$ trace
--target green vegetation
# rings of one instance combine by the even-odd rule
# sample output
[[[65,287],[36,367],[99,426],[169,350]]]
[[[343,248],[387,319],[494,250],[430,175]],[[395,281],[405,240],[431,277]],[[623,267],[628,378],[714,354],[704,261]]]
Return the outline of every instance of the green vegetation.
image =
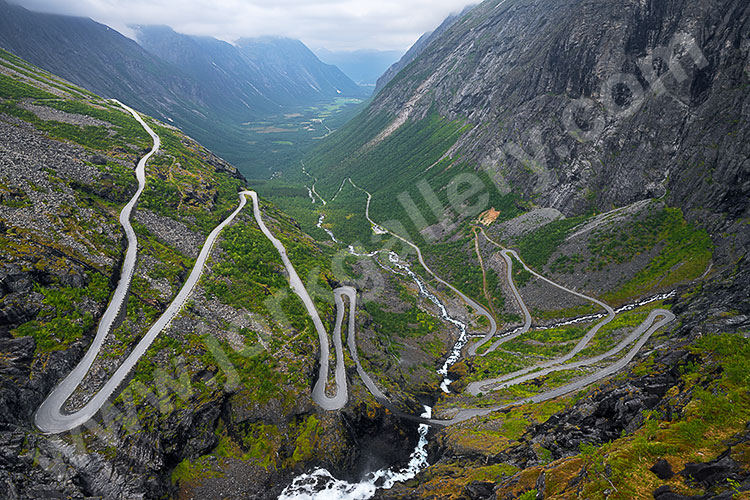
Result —
[[[293,468],[314,459],[314,451],[318,445],[322,428],[321,420],[315,415],[302,416],[287,424],[268,425],[261,422],[241,424],[234,432],[227,430],[222,421],[215,433],[219,439],[219,444],[209,454],[194,460],[184,460],[172,472],[172,484],[197,485],[202,479],[223,476],[223,470],[232,460],[253,463],[270,471]]]
[[[0,65],[13,71],[34,81],[35,84],[41,84],[47,87],[53,88],[62,92],[67,96],[73,98],[93,98],[99,100],[99,97],[88,91],[74,86],[64,81],[48,72],[35,67],[14,55],[0,48]],[[55,95],[49,94],[53,98],[58,98]]]
[[[279,369],[279,360],[268,352],[264,350],[254,356],[245,356],[226,345],[224,350],[228,353],[229,360],[236,369],[240,377],[241,382],[246,390],[248,395],[252,395],[252,401],[262,404],[268,403],[271,399],[281,397],[284,378]]]
[[[534,277],[530,271],[526,270],[520,262],[514,257],[511,258],[514,262],[513,269],[513,279],[517,286],[518,287],[524,287]]]
[[[31,124],[36,128],[41,131],[47,132],[50,137],[54,139],[71,141],[86,147],[99,150],[105,150],[111,147],[112,143],[107,127],[92,126],[90,125],[83,127],[55,121],[46,121],[40,119],[32,112],[17,106],[16,102],[8,100],[0,103],[0,113],[4,113],[21,119]]]
[[[623,227],[619,226],[614,231],[610,230],[596,231],[588,243],[588,248],[592,255],[589,268],[599,270],[611,264],[620,264],[630,261],[636,256],[653,249],[657,244],[674,245],[690,245],[694,239],[700,239],[698,235],[694,234],[695,228],[685,222],[682,213],[679,209],[667,208],[654,209],[653,205],[641,219],[627,224]]]
[[[542,271],[552,255],[572,231],[576,227],[588,219],[588,215],[563,219],[558,219],[547,224],[522,238],[518,243],[519,254],[527,265],[538,272]]]
[[[532,317],[541,320],[564,319],[574,318],[603,312],[602,308],[594,304],[588,302],[585,304],[562,309],[554,310],[546,310],[532,309]]]
[[[151,234],[146,227],[134,222],[133,225],[138,235],[140,251],[153,257],[157,262],[149,272],[149,277],[156,280],[165,278],[169,280],[173,288],[176,289],[182,284],[181,275],[187,275],[194,265],[195,260],[183,255],[179,252],[160,242],[155,235]]]
[[[533,405],[527,404],[479,418],[471,422],[450,427],[445,430],[445,442],[448,447],[445,457],[449,457],[430,467],[420,476],[420,484],[434,491],[440,491],[441,497],[456,500],[464,497],[464,487],[473,480],[499,483],[521,472],[518,468],[502,463],[493,464],[498,456],[503,456],[504,451],[515,446],[528,428],[547,421],[552,415],[566,408],[570,402],[568,397]],[[536,453],[542,457],[550,451],[539,448]],[[484,457],[473,461],[467,462],[467,457]],[[532,481],[536,481],[538,474],[533,477]]]
[[[98,150],[108,150],[116,146],[129,150],[146,148],[151,139],[129,113],[105,103],[97,98],[96,104],[90,101],[78,100],[65,100],[38,88],[5,75],[0,74],[0,97],[5,99],[0,105],[0,112],[22,119],[55,139],[72,141],[83,146]],[[108,126],[96,126],[92,125],[80,126],[52,120],[42,120],[34,113],[24,108],[21,102],[30,100],[34,104],[55,109],[76,115],[89,117],[108,122]],[[39,81],[45,80],[38,76]]]
[[[364,308],[372,317],[377,331],[405,338],[415,338],[424,336],[437,330],[439,326],[439,320],[430,314],[423,311],[418,307],[416,298],[409,293],[406,289],[401,287],[399,298],[410,307],[406,312],[400,313],[386,310],[381,304],[374,302],[365,302]]]
[[[190,228],[205,234],[209,233],[236,208],[239,202],[238,192],[245,186],[243,181],[228,174],[215,165],[216,160],[210,160],[210,153],[174,130],[152,123],[151,126],[160,137],[162,142],[160,152],[152,159],[147,168],[148,181],[138,207],[184,222]]]
[[[251,187],[268,200],[298,222],[304,231],[319,241],[329,241],[330,239],[326,233],[316,227],[319,218],[316,208],[320,209],[320,201],[315,206],[311,201],[307,189],[302,185],[304,181],[294,182],[283,178],[269,181],[263,180],[255,180],[250,182]]]
[[[683,399],[684,410],[678,418],[666,419],[654,412],[645,413],[646,423],[631,436],[627,436],[601,447],[584,446],[582,450],[582,457],[590,472],[582,490],[582,495],[594,499],[603,498],[602,491],[613,484],[616,490],[609,498],[620,499],[643,498],[662,484],[647,469],[660,458],[681,462],[687,461],[704,462],[714,458],[726,449],[726,443],[733,435],[744,431],[746,422],[750,419],[750,361],[750,341],[741,335],[715,334],[704,336],[691,346],[691,351],[700,359],[684,368],[683,380],[684,388],[670,392],[667,397]],[[690,489],[680,485],[685,494],[693,494]],[[606,475],[601,473],[605,468],[612,471]],[[684,405],[686,395],[689,402]]]
[[[22,337],[31,336],[36,340],[36,353],[48,353],[54,351],[64,350],[94,328],[95,322],[91,313],[82,311],[81,305],[84,299],[89,299],[99,304],[105,304],[109,298],[110,290],[107,279],[97,273],[88,273],[88,285],[81,287],[50,287],[35,286],[35,292],[44,296],[42,303],[44,307],[35,320],[23,324],[10,333],[15,337]]]
[[[483,281],[481,268],[476,256],[474,245],[473,235],[465,231],[460,237],[445,243],[436,243],[424,248],[424,252],[427,263],[436,274],[450,283],[468,296],[485,306],[488,306],[483,290]],[[425,273],[423,276],[428,277]]]
[[[185,485],[190,484],[194,485],[199,484],[201,480],[219,477],[223,477],[223,473],[219,469],[218,465],[212,458],[213,457],[202,457],[193,461],[186,459],[179,463],[172,472],[171,479],[173,486],[178,484]]]
[[[238,167],[248,179],[252,179],[250,185],[257,186],[256,180],[267,179],[270,174],[281,171],[286,175],[287,171],[296,167],[307,152],[316,147],[328,133],[328,129],[335,130],[341,127],[360,110],[361,99],[338,98],[309,105],[283,109],[283,113],[273,115],[267,114],[254,121],[241,124],[229,130],[219,147],[212,141],[212,149]],[[262,191],[263,196],[269,196],[268,192]]]
[[[283,265],[277,251],[252,221],[234,225],[226,228],[220,243],[221,250],[225,252],[226,258],[212,266],[212,274],[203,278],[208,296],[215,296],[223,303],[237,307],[244,307],[259,313],[266,313],[263,302],[269,296],[288,285],[282,273]]]
[[[134,120],[131,114],[118,106],[110,105],[103,106],[84,101],[62,100],[55,100],[48,102],[44,102],[42,105],[68,113],[86,116],[109,123],[114,127],[115,134],[110,136],[109,141],[114,142],[133,145],[145,150],[151,147],[152,140],[148,134],[138,122]]]
[[[325,207],[320,208],[320,212],[325,214],[324,227],[331,229],[339,241],[346,244],[351,244],[359,246],[367,246],[374,239],[370,224],[365,215],[367,198],[365,193],[352,187],[348,181],[334,201],[329,201]],[[330,239],[328,235],[323,234],[324,241]]]
[[[550,266],[550,270],[552,273],[559,274],[566,273],[571,274],[575,272],[576,266],[584,262],[583,256],[576,254],[572,256],[564,255],[559,256]]]
[[[428,224],[433,224],[444,218],[442,209],[435,213],[417,186],[431,186],[442,207],[450,207],[445,189],[458,173],[475,171],[469,165],[455,164],[449,159],[441,160],[445,153],[469,128],[461,121],[448,121],[433,110],[422,120],[408,121],[379,144],[368,145],[393,119],[385,114],[369,117],[364,113],[354,119],[307,157],[308,169],[320,178],[318,190],[332,196],[346,177],[351,176],[355,183],[374,194],[371,210],[373,219],[419,243],[419,233],[424,227],[420,221],[418,227],[409,230],[414,212],[405,208],[398,199],[409,195]],[[480,173],[486,188],[483,193],[477,193],[467,201],[474,202],[480,197],[496,202],[503,215],[511,216],[516,210],[512,197],[499,197],[486,174]],[[362,230],[355,238],[366,244],[373,239],[368,226],[362,224]],[[391,224],[397,220],[404,228]],[[333,231],[339,235],[338,227]],[[501,210],[507,206],[509,210]]]
[[[536,489],[532,489],[522,494],[518,498],[518,500],[535,500],[537,497],[538,492]]]
[[[613,347],[626,335],[631,333],[634,329],[645,321],[653,310],[665,307],[664,303],[660,301],[651,303],[633,310],[618,314],[615,319],[600,329],[589,345],[574,358],[574,361],[591,357],[604,353]]]
[[[3,74],[0,74],[0,97],[7,99],[21,99],[25,98],[40,99],[56,99],[57,96],[33,86],[22,82],[18,80]]]
[[[298,426],[299,434],[294,444],[295,448],[292,457],[292,463],[303,463],[314,458],[315,446],[317,443],[318,435],[321,430],[321,424],[319,420],[315,415],[310,415],[305,422]]]
[[[280,439],[280,435],[279,428],[273,425],[268,425],[261,423],[255,423],[244,426],[241,436],[241,445],[243,449],[248,450],[246,454],[243,458],[246,460],[252,460],[267,469],[276,464],[274,457],[276,452],[275,445]]]
[[[527,367],[538,361],[538,358],[528,358],[520,356],[516,353],[512,353],[499,349],[484,356],[475,358],[473,362],[473,371],[468,380],[471,382],[483,380],[508,374]]]
[[[685,221],[681,210],[673,208],[666,208],[659,212],[650,216],[650,226],[634,225],[634,232],[646,234],[644,244],[635,244],[630,237],[622,240],[630,243],[630,249],[642,249],[650,244],[661,246],[659,252],[649,264],[632,279],[620,288],[606,295],[604,299],[614,303],[620,303],[631,297],[642,295],[654,289],[663,289],[699,277],[707,268],[713,255],[713,243],[706,232]],[[628,252],[619,244],[608,243],[606,252],[612,259],[625,259]],[[601,236],[597,241],[601,247],[602,243]]]

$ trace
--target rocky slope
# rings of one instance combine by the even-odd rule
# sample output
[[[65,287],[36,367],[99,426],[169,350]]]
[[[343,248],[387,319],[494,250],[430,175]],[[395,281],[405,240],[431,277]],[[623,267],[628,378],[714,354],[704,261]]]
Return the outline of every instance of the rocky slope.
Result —
[[[83,356],[117,281],[125,245],[118,215],[138,187],[133,172],[136,163],[151,146],[150,139],[133,117],[117,106],[0,50],[0,256],[0,490],[4,499],[31,499],[46,497],[121,499],[179,497],[274,498],[294,474],[315,465],[356,475],[369,465],[391,463],[397,442],[401,459],[417,436],[413,425],[400,422],[378,405],[359,383],[352,386],[350,403],[342,413],[323,413],[312,403],[311,392],[317,369],[318,343],[309,318],[289,288],[279,256],[246,210],[221,235],[207,269],[189,303],[143,357],[115,400],[81,429],[58,436],[42,436],[33,426],[33,414],[43,399]],[[150,324],[164,311],[184,282],[208,233],[238,205],[237,193],[246,184],[236,169],[169,125],[146,118],[162,140],[161,151],[148,163],[145,189],[132,219],[139,241],[139,256],[127,304],[80,388],[66,404],[65,410],[77,410],[109,377]],[[265,224],[283,241],[305,282],[315,289],[318,306],[326,323],[334,321],[332,289],[348,277],[332,270],[333,250],[302,233],[294,220],[263,200]],[[419,377],[435,371],[419,367],[413,385],[424,383]],[[446,331],[433,327],[433,334],[448,344]],[[381,308],[394,301],[380,300]]]
[[[748,490],[747,453],[749,330],[747,196],[747,6],[740,1],[636,3],[508,0],[483,3],[450,26],[384,88],[366,111],[331,136],[305,161],[311,181],[330,203],[309,203],[314,194],[299,186],[264,184],[270,194],[306,216],[298,222],[264,202],[264,218],[283,241],[328,324],[334,320],[330,289],[350,283],[365,293],[357,317],[362,362],[392,400],[411,411],[427,402],[441,415],[459,408],[516,400],[581,376],[581,372],[540,377],[504,391],[475,395],[463,391],[467,384],[565,353],[585,328],[557,323],[597,312],[515,267],[513,278],[532,311],[534,330],[486,356],[468,357],[450,369],[452,394],[441,393],[435,372],[457,336],[409,279],[391,272],[380,278],[377,264],[353,258],[320,228],[311,239],[299,227],[317,223],[346,242],[372,248],[398,244],[373,233],[362,186],[373,193],[370,217],[420,243],[430,268],[492,310],[502,328],[513,331],[522,321],[498,246],[515,248],[533,268],[558,282],[619,307],[664,291],[672,294],[622,313],[590,346],[594,352],[606,350],[658,306],[674,311],[677,321],[654,335],[626,371],[582,392],[540,404],[519,406],[431,433],[430,467],[415,479],[378,494],[381,498],[488,499],[502,498],[724,498]],[[316,337],[299,303],[290,294],[277,256],[246,213],[223,236],[193,300],[146,356],[114,404],[82,432],[59,438],[38,436],[29,421],[40,398],[79,359],[111,290],[121,252],[116,215],[132,191],[132,163],[147,146],[147,137],[110,104],[3,53],[2,106],[8,180],[0,179],[3,264],[2,340],[0,402],[3,406],[1,479],[16,498],[34,498],[52,491],[73,497],[160,498],[274,497],[292,474],[320,464],[358,480],[362,473],[411,450],[415,428],[395,419],[368,395],[348,361],[353,400],[341,413],[318,412],[309,393],[316,371]],[[104,380],[149,322],[165,308],[190,269],[197,244],[234,205],[241,182],[231,167],[170,127],[151,121],[165,143],[163,152],[149,165],[147,188],[135,218],[143,248],[128,308],[75,404]],[[488,325],[434,280],[429,286],[474,335],[483,336]],[[630,73],[646,88],[651,72],[641,63],[650,53],[666,87],[637,101]],[[669,56],[659,48],[683,31],[693,37],[708,66],[690,45],[673,45]],[[607,99],[600,86],[620,74]]]
[[[470,6],[464,9],[461,13],[452,14],[445,19],[441,25],[434,30],[423,34],[417,41],[401,58],[401,59],[392,65],[378,78],[375,91],[376,94],[392,80],[399,72],[405,68],[419,56],[432,42],[438,38],[454,24],[458,20],[470,10],[474,7]]]
[[[453,150],[475,165],[498,171],[518,191],[571,214],[584,209],[586,189],[594,191],[597,207],[619,206],[653,194],[662,195],[659,186],[663,181],[673,204],[747,217],[746,207],[730,204],[747,192],[745,141],[748,74],[748,7],[744,2],[725,1],[714,4],[676,0],[668,2],[529,2],[508,0],[481,4],[429,45],[416,62],[385,90],[371,107],[371,112],[383,110],[396,114],[414,100],[410,119],[422,119],[433,106],[446,118],[467,120],[474,128],[460,139]],[[513,141],[548,171],[549,179],[539,172],[524,172],[510,148]],[[589,117],[581,99],[594,100],[598,109]],[[705,184],[695,189],[693,178],[706,178]]]

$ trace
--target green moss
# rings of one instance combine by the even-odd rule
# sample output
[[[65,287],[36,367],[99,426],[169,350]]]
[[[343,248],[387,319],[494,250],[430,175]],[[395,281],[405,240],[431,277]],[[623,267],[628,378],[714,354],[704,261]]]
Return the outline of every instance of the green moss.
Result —
[[[260,423],[255,423],[250,425],[243,431],[242,446],[247,451],[243,458],[254,461],[264,468],[268,469],[279,465],[276,458],[279,447],[279,442],[281,438],[279,430],[277,426]]]
[[[10,332],[15,338],[30,336],[36,340],[36,353],[46,353],[54,351],[64,350],[94,328],[95,322],[91,313],[82,311],[79,305],[86,298],[101,304],[106,303],[110,293],[108,280],[97,273],[88,273],[88,285],[80,288],[74,287],[35,286],[35,291],[44,296],[42,303],[44,307],[35,321],[25,323]]]
[[[202,457],[193,461],[186,459],[179,463],[172,472],[171,479],[173,485],[199,485],[200,481],[209,478],[223,477],[223,473],[217,463],[213,462],[211,457]]]
[[[518,243],[519,254],[529,267],[538,271],[542,271],[552,255],[572,231],[576,227],[586,221],[590,217],[586,216],[580,216],[564,219],[559,219],[551,222],[523,237]]]
[[[702,337],[689,348],[699,360],[682,375],[684,387],[680,395],[675,387],[670,394],[683,402],[688,399],[683,411],[670,420],[664,420],[657,412],[647,412],[645,425],[631,436],[626,436],[602,447],[584,446],[581,454],[589,469],[588,478],[582,488],[582,494],[590,498],[601,498],[600,492],[614,485],[617,493],[609,497],[620,499],[641,498],[646,492],[650,493],[661,484],[647,469],[658,459],[705,462],[714,458],[726,449],[726,442],[735,434],[744,431],[746,422],[750,419],[750,360],[750,341],[741,335],[713,334]],[[611,469],[608,480],[603,472],[606,468]],[[696,494],[685,488],[684,494]]]
[[[612,303],[620,303],[631,297],[643,295],[654,289],[661,289],[699,277],[709,265],[713,252],[713,244],[708,234],[685,220],[680,209],[667,208],[653,216],[652,225],[657,229],[642,229],[652,235],[645,245],[660,245],[660,250],[651,262],[632,279],[620,288],[606,295],[604,299]],[[623,258],[618,252],[616,259]]]
[[[292,463],[303,463],[313,458],[316,445],[319,439],[320,425],[319,419],[316,416],[312,415],[307,417],[306,421],[299,426],[299,434],[294,444],[295,448],[292,457]]]
[[[537,497],[538,492],[536,489],[532,489],[522,494],[518,497],[518,500],[535,500]]]

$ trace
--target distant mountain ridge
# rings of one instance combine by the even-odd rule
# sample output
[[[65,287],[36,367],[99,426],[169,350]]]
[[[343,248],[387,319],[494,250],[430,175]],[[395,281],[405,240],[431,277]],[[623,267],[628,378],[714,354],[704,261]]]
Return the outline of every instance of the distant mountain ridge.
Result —
[[[161,117],[165,117],[172,112],[172,106],[182,101],[198,107],[204,104],[199,86],[176,68],[166,64],[141,48],[137,43],[106,26],[95,22],[90,19],[32,12],[0,0],[0,46],[25,59],[92,91],[129,102]]]
[[[310,105],[340,97],[364,97],[368,94],[336,67],[322,63],[302,42],[279,38],[245,39],[234,45],[211,38],[181,35],[166,27],[144,27],[139,30],[140,44],[111,28],[87,18],[38,13],[0,0],[0,46],[24,59],[95,93],[107,97],[115,97],[144,112],[176,125],[223,157],[239,165],[258,153],[250,149],[244,123],[260,120],[272,113],[279,114],[288,106]]]
[[[178,67],[194,79],[206,82],[216,95],[217,100],[225,99],[229,96],[248,105],[256,105],[261,109],[276,109],[284,105],[305,103],[315,99],[335,97],[339,95],[361,96],[364,92],[337,67],[324,64],[301,41],[277,37],[247,38],[239,39],[235,45],[212,38],[186,35],[178,33],[166,26],[140,26],[135,29],[138,43],[150,53]]]

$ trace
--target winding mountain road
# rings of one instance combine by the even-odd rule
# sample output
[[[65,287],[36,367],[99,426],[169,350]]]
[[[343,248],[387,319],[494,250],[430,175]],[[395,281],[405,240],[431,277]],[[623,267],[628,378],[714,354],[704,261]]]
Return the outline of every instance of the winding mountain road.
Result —
[[[343,316],[343,307],[338,307],[337,322],[333,337],[336,350],[336,364],[335,373],[336,395],[332,397],[327,396],[326,387],[328,380],[330,350],[329,346],[328,335],[312,299],[287,254],[285,247],[269,230],[263,221],[257,195],[253,190],[246,193],[253,199],[255,219],[261,230],[277,250],[287,271],[290,286],[302,301],[313,322],[319,337],[320,349],[320,365],[318,379],[313,389],[313,399],[315,403],[325,410],[337,410],[343,408],[348,400],[348,390],[345,369],[341,331]],[[337,305],[341,302],[340,295],[336,295]]]
[[[546,361],[501,377],[475,382],[466,387],[468,392],[476,396],[488,391],[499,390],[559,371],[577,369],[597,364],[624,351],[629,345],[635,344],[624,356],[593,374],[571,383],[530,397],[494,407],[457,410],[450,419],[424,419],[427,424],[438,426],[447,426],[457,424],[478,416],[483,416],[502,409],[527,403],[539,403],[578,391],[615,373],[631,362],[654,333],[674,320],[674,314],[664,309],[657,309],[651,312],[647,318],[616,346],[605,353],[586,359],[568,363],[586,348],[599,331],[616,317],[615,311],[608,304],[559,284],[543,276],[527,266],[514,250],[507,249],[490,239],[482,229],[482,233],[488,241],[501,249],[501,255],[506,262],[507,280],[524,317],[523,326],[497,340],[483,355],[495,350],[501,345],[528,332],[531,328],[532,320],[531,315],[513,279],[513,259],[515,259],[532,275],[554,287],[602,307],[606,312],[606,316],[589,330],[573,349],[561,357]],[[497,332],[497,324],[492,314],[483,307],[438,276],[426,265],[420,247],[373,221],[370,215],[371,193],[358,186],[349,178],[351,185],[367,195],[366,216],[376,234],[389,234],[415,250],[419,262],[425,270],[439,282],[455,292],[467,304],[490,321],[490,330],[484,338],[467,349],[469,356],[475,356],[478,349],[492,340]],[[358,371],[365,384],[378,400],[385,397],[372,380],[364,371],[356,357]],[[354,326],[350,325],[350,351],[356,345]]]
[[[145,122],[136,111],[117,101],[113,101],[131,114],[153,139],[153,147],[139,162],[135,170],[138,186],[136,193],[121,212],[119,220],[125,232],[128,244],[122,267],[120,279],[110,302],[99,323],[94,340],[83,358],[72,372],[60,383],[46,399],[35,414],[35,423],[42,432],[51,433],[59,433],[76,427],[91,418],[101,406],[96,402],[91,402],[73,415],[62,415],[60,410],[86,376],[116,320],[127,297],[134,272],[137,256],[137,237],[130,221],[132,212],[145,188],[145,167],[148,160],[160,149],[160,138]]]
[[[164,331],[181,311],[200,279],[213,247],[224,228],[229,225],[244,208],[249,196],[253,202],[255,219],[261,230],[278,251],[289,276],[290,287],[300,297],[313,321],[319,335],[321,354],[319,377],[313,391],[313,401],[325,410],[337,410],[343,408],[348,400],[348,395],[341,332],[344,307],[339,307],[339,319],[334,335],[334,343],[336,350],[336,368],[335,373],[336,395],[330,398],[326,395],[329,349],[328,336],[312,300],[290,260],[283,245],[267,228],[262,218],[257,194],[253,191],[244,191],[239,194],[240,203],[236,210],[212,231],[205,242],[190,274],[180,291],[165,311],[150,328],[101,389],[80,409],[71,413],[63,413],[62,407],[80,385],[90,370],[127,299],[137,260],[138,239],[130,221],[132,213],[146,185],[145,167],[148,161],[159,149],[161,142],[159,137],[145,122],[135,110],[117,101],[113,101],[129,112],[152,138],[154,144],[151,150],[141,158],[136,168],[138,190],[121,212],[120,221],[126,234],[128,244],[119,282],[107,308],[97,328],[97,334],[80,362],[51,392],[37,410],[34,417],[35,424],[44,434],[57,434],[73,430],[91,420],[114,394],[129,375],[160,333]],[[343,290],[337,290],[338,301]],[[351,319],[350,328],[355,324]]]
[[[454,292],[468,305],[478,312],[479,315],[485,317],[489,321],[490,327],[488,336],[494,336],[497,330],[497,323],[493,315],[485,308],[472,299],[467,296],[455,287],[435,274],[426,263],[420,248],[415,244],[401,236],[383,227],[372,220],[370,216],[370,208],[372,197],[371,193],[359,187],[350,178],[349,180],[352,186],[361,191],[367,195],[366,214],[366,218],[371,225],[376,233],[380,232],[381,234],[386,233],[391,235],[415,250],[419,263],[434,279]]]
[[[203,246],[190,275],[177,295],[167,309],[148,331],[101,389],[80,409],[75,412],[67,414],[62,412],[62,407],[81,383],[98,355],[105,339],[111,330],[128,294],[137,258],[137,238],[130,222],[131,214],[145,186],[145,164],[158,151],[160,139],[134,110],[122,104],[118,103],[132,114],[154,141],[153,149],[140,160],[135,172],[140,186],[135,195],[121,212],[120,219],[128,239],[128,247],[119,282],[108,307],[99,324],[96,336],[83,358],[76,367],[49,395],[35,413],[35,424],[43,433],[56,434],[72,430],[84,424],[98,412],[116,391],[151,345],[157,336],[166,328],[182,309],[199,280],[212,249],[222,230],[229,225],[245,206],[247,192],[240,193],[240,204],[236,210],[211,232]]]
[[[290,287],[303,302],[319,336],[320,362],[318,377],[312,392],[313,401],[324,410],[341,410],[349,402],[342,335],[346,308],[343,298],[348,298],[349,306],[347,344],[359,376],[375,398],[399,416],[423,423],[442,426],[455,424],[508,407],[531,402],[538,403],[580,390],[622,369],[633,359],[655,331],[674,320],[674,316],[670,311],[659,309],[652,311],[648,318],[617,346],[605,353],[588,359],[567,363],[585,348],[602,327],[614,319],[616,312],[607,304],[555,283],[529,268],[515,251],[505,249],[484,235],[488,240],[501,248],[501,254],[506,262],[508,283],[524,315],[524,326],[501,338],[490,347],[489,353],[500,345],[529,331],[531,327],[531,315],[516,286],[512,276],[514,257],[531,274],[557,288],[601,306],[607,313],[606,317],[589,330],[572,351],[561,357],[501,377],[469,384],[468,391],[474,395],[511,386],[557,371],[575,369],[593,365],[622,352],[631,344],[636,343],[628,353],[617,361],[589,376],[566,385],[510,404],[488,408],[458,410],[449,420],[427,419],[406,414],[397,409],[382,392],[361,365],[356,344],[356,290],[350,287],[341,287],[333,290],[337,312],[333,336],[336,358],[334,375],[336,395],[330,396],[326,392],[329,376],[329,362],[330,350],[328,334],[312,299],[288,256],[284,245],[275,237],[264,223],[257,194],[254,190],[240,192],[238,208],[212,231],[206,240],[188,278],[175,298],[106,383],[83,407],[72,413],[63,413],[62,407],[80,385],[96,359],[122,308],[129,292],[137,259],[138,240],[129,219],[145,187],[145,168],[148,161],[160,148],[160,139],[135,110],[113,100],[131,114],[153,139],[153,147],[139,162],[136,169],[138,190],[120,214],[120,221],[126,234],[128,245],[118,285],[98,326],[95,338],[81,361],[55,388],[35,412],[35,424],[45,434],[56,434],[72,430],[88,422],[116,392],[160,333],[166,329],[182,309],[199,281],[214,245],[224,228],[231,224],[247,203],[248,196],[252,200],[254,217],[263,234],[275,247],[287,272]],[[490,325],[488,334],[479,342],[469,347],[468,352],[472,356],[495,336],[498,327],[493,314],[433,272],[426,263],[419,246],[373,222],[369,213],[372,195],[348,179],[352,186],[367,194],[366,217],[376,234],[390,234],[414,250],[421,265],[434,279],[454,292],[480,315],[486,317]],[[447,367],[453,357],[459,357],[466,340],[459,340],[457,347],[446,362]],[[311,191],[325,204],[325,200],[316,193],[313,185]]]

